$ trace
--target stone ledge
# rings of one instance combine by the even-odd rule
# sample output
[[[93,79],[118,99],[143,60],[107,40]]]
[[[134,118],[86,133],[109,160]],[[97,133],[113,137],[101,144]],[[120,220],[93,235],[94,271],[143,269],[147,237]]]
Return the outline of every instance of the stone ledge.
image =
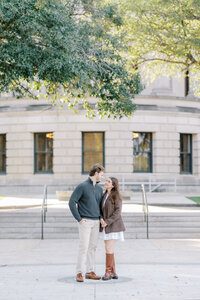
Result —
[[[70,190],[66,191],[62,190],[64,191],[56,191],[56,195],[58,199],[58,200],[63,201],[69,201],[70,198],[73,191]]]

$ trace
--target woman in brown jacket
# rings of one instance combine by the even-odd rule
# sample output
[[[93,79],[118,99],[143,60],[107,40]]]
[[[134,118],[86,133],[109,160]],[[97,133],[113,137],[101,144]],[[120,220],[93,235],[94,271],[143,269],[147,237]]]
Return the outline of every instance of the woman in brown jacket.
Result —
[[[116,240],[124,240],[124,235],[123,233],[125,230],[124,224],[121,217],[122,203],[121,194],[120,196],[118,180],[113,177],[111,177],[106,180],[105,186],[105,190],[101,204],[101,208],[103,217],[101,220],[100,233],[100,238],[104,239],[105,244],[106,258],[106,269],[105,274],[102,278],[103,280],[118,279],[118,275],[116,274],[114,254],[114,248]]]

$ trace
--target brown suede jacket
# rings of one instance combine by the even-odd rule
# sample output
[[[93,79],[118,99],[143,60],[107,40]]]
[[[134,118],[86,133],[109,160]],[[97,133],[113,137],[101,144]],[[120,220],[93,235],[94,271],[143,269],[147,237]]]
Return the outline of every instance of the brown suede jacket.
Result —
[[[104,196],[101,202],[101,210],[103,217],[103,218],[107,224],[107,225],[105,228],[105,233],[118,232],[125,231],[125,227],[121,216],[122,205],[122,201],[119,199],[118,198],[115,202],[115,204],[112,204],[111,198],[109,195],[106,201],[105,205],[103,208],[103,204],[105,196]],[[101,225],[100,226],[100,231],[103,231],[103,229]]]

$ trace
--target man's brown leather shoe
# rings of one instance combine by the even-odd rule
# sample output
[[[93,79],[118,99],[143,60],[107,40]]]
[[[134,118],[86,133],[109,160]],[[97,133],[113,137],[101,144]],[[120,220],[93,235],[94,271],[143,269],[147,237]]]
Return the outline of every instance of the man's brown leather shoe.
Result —
[[[84,280],[82,274],[83,273],[78,273],[76,276],[76,281],[79,282],[84,282]]]
[[[96,275],[94,272],[89,272],[91,273],[86,273],[85,276],[86,279],[100,280],[101,278],[101,277]]]

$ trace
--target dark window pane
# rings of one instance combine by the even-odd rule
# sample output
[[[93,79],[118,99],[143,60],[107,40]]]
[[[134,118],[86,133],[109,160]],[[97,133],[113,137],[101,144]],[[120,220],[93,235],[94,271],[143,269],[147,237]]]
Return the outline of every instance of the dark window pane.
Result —
[[[53,154],[52,153],[48,153],[47,155],[46,153],[46,171],[50,171],[53,170]]]
[[[151,172],[152,160],[152,145],[151,147],[152,141],[152,134],[150,133],[145,133],[133,132],[133,145],[134,165],[134,172]]]
[[[41,151],[45,151],[45,134],[36,134],[36,150],[37,152]]]
[[[103,133],[84,133],[84,151],[102,151],[103,149],[103,142],[102,144],[103,137]]]
[[[91,166],[97,163],[100,163],[102,166],[104,163],[104,133],[102,132],[87,132],[83,133],[83,164],[82,168],[83,172],[88,172],[91,168]]]
[[[192,173],[192,135],[190,134],[180,134],[180,172],[183,173]]]
[[[5,134],[1,134],[0,137],[0,172],[6,172],[6,136]]]
[[[185,172],[190,173],[190,154],[181,154],[181,172]]]
[[[6,136],[4,135],[0,135],[0,153],[5,152],[5,146],[6,142],[5,144],[6,138]]]
[[[46,135],[47,147],[47,151],[53,151],[53,133],[47,133]]]
[[[35,136],[35,144],[36,142],[35,149],[36,149],[35,156],[35,172],[52,172],[53,170],[53,133],[36,133]]]
[[[5,172],[6,170],[6,155],[0,155],[0,172]]]
[[[134,171],[139,171],[148,172],[150,171],[149,160],[150,158],[150,154],[146,153],[140,153],[139,155],[135,157],[134,162]]]
[[[190,152],[190,135],[181,135],[182,139],[181,137],[181,152]]]
[[[3,172],[4,164],[3,156],[1,154],[0,156],[0,172]]]
[[[98,153],[92,152],[86,152],[84,156],[84,171],[87,172],[91,169],[92,165],[96,164],[97,163],[101,164],[102,166],[103,164],[103,154],[102,152]]]
[[[37,171],[45,171],[45,154],[37,154]]]

